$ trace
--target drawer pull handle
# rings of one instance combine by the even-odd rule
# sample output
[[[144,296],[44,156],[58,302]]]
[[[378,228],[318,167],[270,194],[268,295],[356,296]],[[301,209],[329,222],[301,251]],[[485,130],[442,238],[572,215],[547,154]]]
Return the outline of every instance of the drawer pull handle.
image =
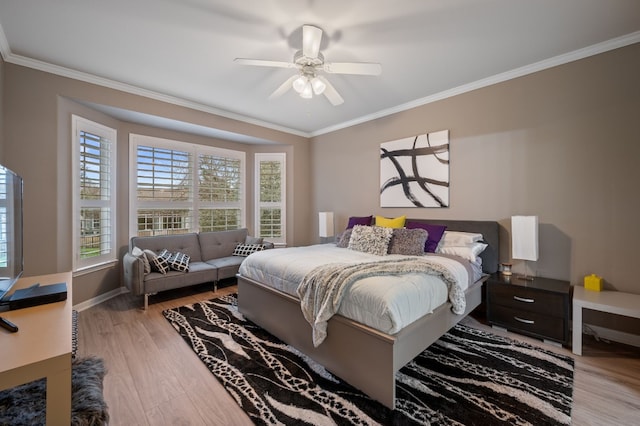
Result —
[[[529,320],[520,318],[516,316],[514,316],[514,319],[520,322],[527,324],[533,324],[536,322],[533,320]]]
[[[534,303],[535,301],[535,299],[523,298],[517,296],[513,296],[514,300],[522,302],[530,303]]]

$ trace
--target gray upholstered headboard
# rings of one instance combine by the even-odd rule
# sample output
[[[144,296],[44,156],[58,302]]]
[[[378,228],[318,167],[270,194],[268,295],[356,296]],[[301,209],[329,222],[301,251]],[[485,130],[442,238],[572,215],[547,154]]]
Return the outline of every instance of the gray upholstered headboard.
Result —
[[[448,230],[466,232],[482,233],[484,241],[488,246],[480,255],[482,261],[483,271],[487,273],[494,273],[498,271],[499,261],[499,227],[498,222],[492,221],[453,220],[408,219],[407,221],[417,222],[440,225],[446,225]]]

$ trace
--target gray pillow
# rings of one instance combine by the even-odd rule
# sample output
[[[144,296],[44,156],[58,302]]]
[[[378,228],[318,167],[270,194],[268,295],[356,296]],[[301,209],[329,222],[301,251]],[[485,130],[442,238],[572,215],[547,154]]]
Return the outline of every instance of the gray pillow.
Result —
[[[393,234],[389,246],[388,254],[397,254],[419,256],[424,255],[424,249],[428,234],[426,230],[422,229],[414,229],[398,228],[393,230]]]
[[[342,234],[340,234],[336,241],[336,246],[342,248],[348,248],[350,239],[352,234],[352,228],[350,228],[345,230]]]
[[[382,256],[386,255],[387,253],[390,240],[393,233],[393,229],[384,227],[356,225],[353,228],[348,248],[354,250]]]
[[[246,235],[245,242],[244,244],[250,245],[261,244],[263,243],[263,238],[259,237],[254,237]]]

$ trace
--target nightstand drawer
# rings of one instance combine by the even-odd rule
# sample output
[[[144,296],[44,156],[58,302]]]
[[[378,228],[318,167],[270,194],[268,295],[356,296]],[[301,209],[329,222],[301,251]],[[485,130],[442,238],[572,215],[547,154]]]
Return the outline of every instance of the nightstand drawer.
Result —
[[[566,341],[567,335],[565,328],[566,323],[562,317],[553,317],[540,313],[524,311],[520,309],[515,309],[503,306],[493,305],[491,308],[491,323],[512,330],[519,331],[539,337],[545,338],[562,342]]]
[[[563,294],[545,292],[539,290],[507,285],[491,285],[488,289],[488,299],[492,305],[499,305],[529,312],[541,313],[547,316],[560,317],[565,316],[565,307],[566,299]]]

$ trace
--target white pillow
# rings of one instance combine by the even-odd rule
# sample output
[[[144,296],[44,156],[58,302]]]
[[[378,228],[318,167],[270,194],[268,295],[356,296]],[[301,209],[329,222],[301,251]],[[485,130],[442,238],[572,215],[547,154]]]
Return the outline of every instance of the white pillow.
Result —
[[[149,274],[151,271],[150,264],[148,259],[145,253],[139,248],[135,246],[134,246],[130,254],[142,260],[143,264],[144,274]]]
[[[474,233],[455,231],[445,231],[443,236],[441,240],[442,246],[462,246],[473,243],[481,241],[483,238],[482,234],[478,233]]]
[[[472,262],[476,262],[479,255],[481,253],[489,246],[484,243],[475,242],[462,246],[445,246],[438,249],[438,253],[440,253],[458,256],[468,260]]]

